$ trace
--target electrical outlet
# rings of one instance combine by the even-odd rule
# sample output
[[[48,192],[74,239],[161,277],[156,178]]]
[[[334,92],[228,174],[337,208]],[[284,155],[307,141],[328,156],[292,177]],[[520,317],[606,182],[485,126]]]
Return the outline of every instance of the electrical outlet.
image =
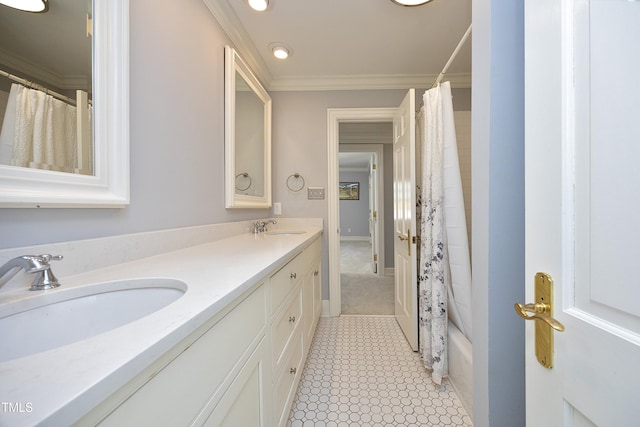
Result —
[[[322,187],[308,187],[308,199],[311,200],[323,200],[325,197],[325,189]]]
[[[280,202],[274,202],[273,205],[273,214],[276,215],[281,215],[282,213],[282,207]]]

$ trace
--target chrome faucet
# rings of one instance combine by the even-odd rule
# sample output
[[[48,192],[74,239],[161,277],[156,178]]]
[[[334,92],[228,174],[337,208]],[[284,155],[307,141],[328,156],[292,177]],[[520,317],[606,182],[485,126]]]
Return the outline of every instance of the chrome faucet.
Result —
[[[30,255],[19,256],[10,260],[0,267],[0,279],[16,268],[23,269],[28,273],[35,274],[30,290],[42,290],[54,288],[60,286],[58,279],[54,275],[49,262],[53,260],[61,260],[64,256],[58,255],[43,254],[38,256]],[[12,276],[5,281],[0,283],[0,287],[9,280]]]
[[[268,224],[277,224],[277,223],[274,219],[270,219],[266,221],[256,221],[253,226],[253,230],[254,234],[258,234],[259,233],[268,231],[267,228]]]

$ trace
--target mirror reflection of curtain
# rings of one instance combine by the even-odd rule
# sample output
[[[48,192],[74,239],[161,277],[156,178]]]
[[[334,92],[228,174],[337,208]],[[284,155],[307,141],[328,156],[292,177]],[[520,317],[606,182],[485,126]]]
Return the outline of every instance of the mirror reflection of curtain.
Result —
[[[0,137],[0,163],[8,165],[76,173],[93,174],[91,170],[78,170],[78,156],[76,107],[55,98],[43,92],[13,83],[11,88]],[[89,166],[92,170],[92,161]]]

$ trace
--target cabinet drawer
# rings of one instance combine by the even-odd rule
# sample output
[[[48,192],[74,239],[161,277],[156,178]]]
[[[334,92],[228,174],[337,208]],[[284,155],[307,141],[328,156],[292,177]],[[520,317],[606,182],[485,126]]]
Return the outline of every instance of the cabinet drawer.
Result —
[[[294,292],[287,301],[286,308],[277,316],[272,324],[271,329],[272,344],[273,364],[276,372],[285,359],[285,349],[293,334],[300,329],[296,326],[303,321],[302,316],[302,290],[299,286],[297,292]]]
[[[270,278],[271,292],[271,314],[275,313],[281,305],[291,290],[302,280],[303,270],[303,261],[300,255],[292,260]]]
[[[258,344],[260,336],[264,336],[266,321],[266,290],[263,284],[208,330],[122,404],[103,420],[100,426],[146,425],[188,425],[207,403],[217,400],[224,384],[230,381],[250,355],[252,348]]]
[[[293,341],[291,347],[288,347],[287,358],[282,370],[278,371],[278,375],[275,382],[273,390],[274,425],[281,426],[285,426],[289,413],[291,404],[295,395],[297,385],[301,376],[304,362],[302,337],[302,333],[296,333]]]

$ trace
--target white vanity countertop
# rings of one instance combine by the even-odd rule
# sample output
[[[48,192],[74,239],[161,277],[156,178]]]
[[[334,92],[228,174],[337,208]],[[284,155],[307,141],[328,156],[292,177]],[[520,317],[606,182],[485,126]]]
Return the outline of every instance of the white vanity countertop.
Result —
[[[29,356],[0,363],[0,401],[13,404],[13,411],[0,406],[0,426],[31,426],[42,422],[46,425],[70,425],[131,380],[157,359],[180,342],[273,270],[283,265],[303,247],[322,233],[321,227],[295,227],[307,233],[285,235],[245,234],[77,275],[59,278],[63,285],[52,291],[95,283],[150,277],[178,279],[188,286],[186,293],[173,303],[148,316],[126,325],[85,340]],[[22,293],[30,297],[34,294],[25,289]],[[0,305],[7,298],[1,294]]]

